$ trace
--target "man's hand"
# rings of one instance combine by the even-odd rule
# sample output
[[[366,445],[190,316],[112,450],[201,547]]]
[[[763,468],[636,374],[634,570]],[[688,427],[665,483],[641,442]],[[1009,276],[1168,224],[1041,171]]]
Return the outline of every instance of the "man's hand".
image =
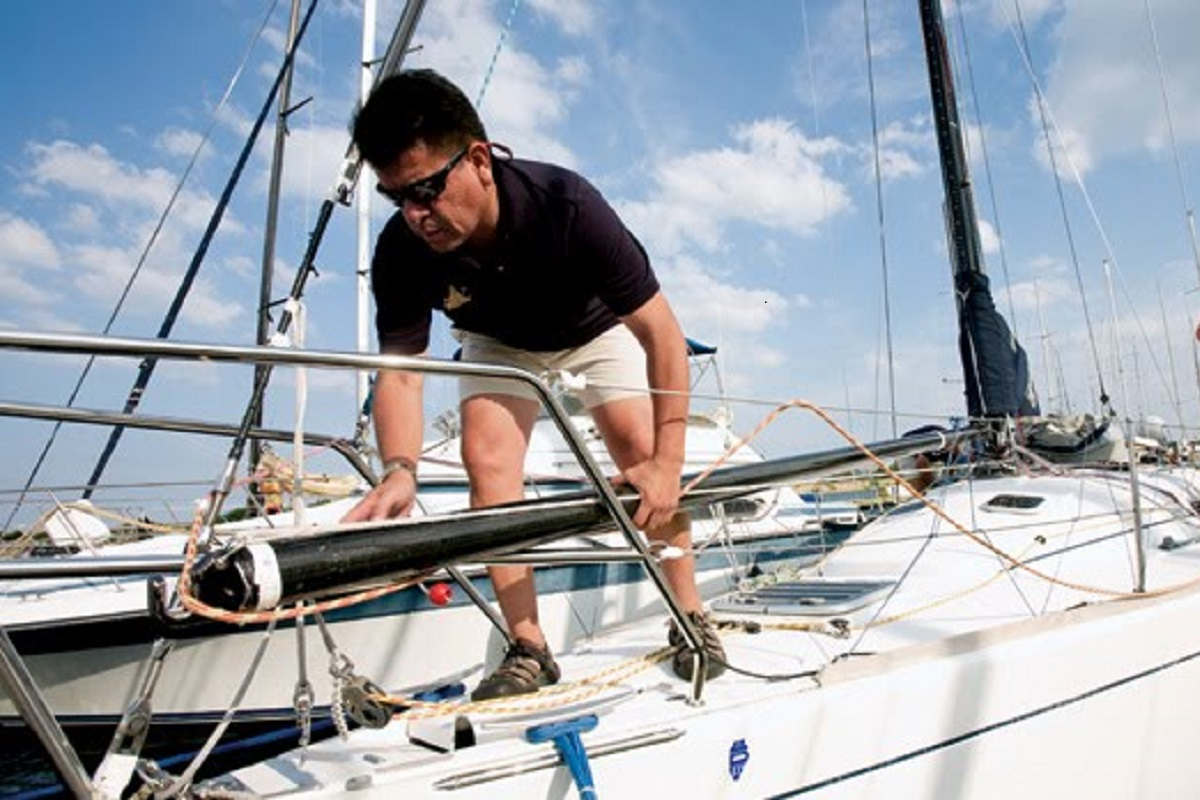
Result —
[[[392,472],[379,484],[375,487],[343,517],[342,522],[354,522],[372,520],[384,520],[408,515],[412,511],[416,496],[416,477],[406,470],[397,470]]]
[[[614,482],[631,484],[640,494],[640,502],[632,520],[639,529],[652,530],[667,524],[677,512],[679,502],[681,465],[676,463],[665,463],[652,458],[628,469]]]

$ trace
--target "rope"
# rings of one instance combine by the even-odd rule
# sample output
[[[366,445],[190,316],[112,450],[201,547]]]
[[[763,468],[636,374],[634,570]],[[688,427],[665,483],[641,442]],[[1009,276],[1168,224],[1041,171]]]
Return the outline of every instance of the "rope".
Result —
[[[621,687],[623,681],[652,667],[670,657],[676,648],[667,646],[643,655],[630,658],[571,683],[562,683],[542,688],[535,694],[517,698],[508,697],[462,703],[451,701],[428,702],[384,694],[372,697],[405,709],[394,715],[410,719],[431,718],[451,713],[514,714],[564,707],[597,696],[608,690]]]
[[[683,491],[688,491],[719,467],[733,452],[751,442],[783,413],[792,408],[807,410],[822,420],[849,444],[859,450],[881,471],[913,495],[935,515],[947,523],[956,531],[1009,564],[1012,568],[1024,571],[1049,583],[1082,592],[1101,595],[1116,599],[1144,598],[1164,595],[1200,584],[1200,577],[1156,590],[1137,593],[1092,586],[1055,577],[1028,564],[993,544],[955,519],[939,505],[917,491],[905,478],[886,463],[863,443],[834,420],[826,410],[806,400],[796,399],[782,404],[764,418],[749,435],[736,444],[706,470],[689,482]]]

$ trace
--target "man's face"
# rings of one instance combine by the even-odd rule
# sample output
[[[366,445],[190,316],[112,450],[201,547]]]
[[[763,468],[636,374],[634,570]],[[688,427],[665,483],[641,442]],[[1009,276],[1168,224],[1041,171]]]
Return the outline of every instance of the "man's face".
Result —
[[[472,240],[479,241],[489,235],[494,228],[492,178],[486,143],[476,142],[466,148],[447,151],[431,148],[419,140],[386,168],[376,170],[379,191],[399,206],[410,229],[419,236],[436,252],[449,252]]]

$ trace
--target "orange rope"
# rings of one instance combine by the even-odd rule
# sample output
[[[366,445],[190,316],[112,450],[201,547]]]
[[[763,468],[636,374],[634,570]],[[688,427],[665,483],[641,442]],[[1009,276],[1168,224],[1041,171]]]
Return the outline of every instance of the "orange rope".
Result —
[[[918,499],[934,514],[970,540],[992,553],[1013,567],[1055,585],[1083,592],[1121,599],[1156,597],[1200,585],[1200,577],[1156,590],[1137,593],[1092,586],[1058,578],[1035,568],[997,547],[956,520],[937,504],[915,490],[911,484],[891,468],[862,442],[839,424],[822,408],[806,400],[794,399],[779,405],[762,420],[751,433],[714,462],[711,466],[690,481],[682,491],[687,492],[721,465],[736,451],[752,441],[788,409],[797,408],[809,411],[821,419],[845,440],[861,452],[883,472]]]

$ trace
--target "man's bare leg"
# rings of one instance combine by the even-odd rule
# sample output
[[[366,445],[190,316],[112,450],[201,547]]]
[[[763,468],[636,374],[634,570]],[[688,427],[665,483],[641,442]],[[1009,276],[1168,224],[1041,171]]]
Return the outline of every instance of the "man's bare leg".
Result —
[[[538,407],[535,401],[504,395],[477,395],[462,401],[462,430],[463,458],[470,482],[470,502],[472,508],[482,508],[524,499],[524,462],[530,435]],[[524,566],[495,566],[489,568],[489,575],[510,634],[515,639],[522,639],[538,646],[545,646],[545,638],[539,626],[536,591],[532,569]]]

